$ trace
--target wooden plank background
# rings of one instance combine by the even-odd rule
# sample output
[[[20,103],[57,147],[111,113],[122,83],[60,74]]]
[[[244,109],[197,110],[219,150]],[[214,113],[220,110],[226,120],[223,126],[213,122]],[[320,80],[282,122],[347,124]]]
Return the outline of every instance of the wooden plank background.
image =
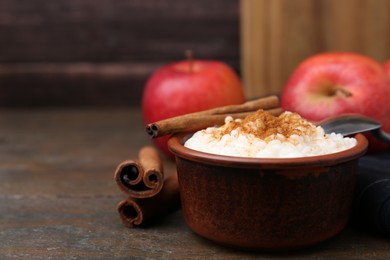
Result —
[[[330,51],[351,51],[367,55],[382,62],[390,58],[390,1],[386,0],[241,0],[241,53],[242,75],[248,97],[280,93],[282,87],[296,66],[305,58],[316,53]]]
[[[182,59],[186,49],[193,49],[197,58],[222,60],[235,68],[242,76],[248,98],[279,93],[288,77],[301,60],[315,53],[335,50],[360,52],[381,61],[390,58],[390,0],[240,0],[181,0],[118,0],[114,1],[104,0],[0,0],[0,107],[41,106],[139,106],[143,87],[148,76],[157,68],[166,63]]]
[[[139,106],[145,80],[155,69],[165,63],[182,59],[186,49],[193,49],[196,58],[222,60],[239,70],[239,0],[185,0],[181,1],[171,0],[80,0],[74,1],[70,0],[0,0],[0,107],[44,106]]]

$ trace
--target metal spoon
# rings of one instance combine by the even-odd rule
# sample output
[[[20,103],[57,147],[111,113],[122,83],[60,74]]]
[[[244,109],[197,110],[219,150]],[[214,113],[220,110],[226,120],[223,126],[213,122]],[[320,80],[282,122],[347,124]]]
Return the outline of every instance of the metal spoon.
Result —
[[[350,114],[348,115],[343,115],[332,117],[320,122],[319,124],[324,130],[328,134],[333,132],[340,133],[344,136],[346,136],[358,133],[366,132],[370,131],[373,135],[382,140],[390,142],[390,134],[385,132],[381,129],[382,125],[377,121],[371,118],[365,116],[354,114]]]

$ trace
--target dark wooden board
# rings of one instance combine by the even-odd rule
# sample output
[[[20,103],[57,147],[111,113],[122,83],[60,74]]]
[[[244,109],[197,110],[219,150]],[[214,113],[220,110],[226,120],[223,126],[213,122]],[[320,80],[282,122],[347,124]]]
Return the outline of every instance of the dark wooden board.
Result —
[[[67,106],[104,105],[139,106],[142,90],[148,76],[158,67],[166,63],[183,59],[185,50],[192,49],[196,58],[221,60],[239,70],[239,0],[196,1],[154,0],[147,1],[129,0],[110,1],[106,0],[57,1],[41,0],[34,1],[12,0],[1,0],[0,5],[0,106]],[[89,71],[85,71],[84,64],[89,64]]]
[[[125,159],[135,159],[140,148],[151,141],[144,131],[140,109],[24,109],[0,110],[0,259],[13,259],[17,257],[25,259],[51,258],[58,259],[110,259],[114,258],[135,259],[284,259],[388,259],[390,255],[389,240],[384,238],[349,227],[338,236],[313,248],[283,253],[246,252],[222,247],[195,235],[186,225],[180,209],[157,223],[141,228],[128,229],[122,225],[116,211],[116,204],[127,196],[118,189],[114,180],[114,172],[117,165]],[[165,159],[164,164],[170,170],[175,165]]]
[[[86,61],[100,62],[115,61],[134,61],[169,60],[181,58],[185,49],[192,48],[200,57],[215,58],[237,58],[238,50],[238,0],[197,1],[153,0],[146,1],[132,0],[128,1],[122,0],[115,1],[103,0],[58,1],[42,0],[33,1],[11,0],[2,0],[0,4],[0,62],[63,62]]]

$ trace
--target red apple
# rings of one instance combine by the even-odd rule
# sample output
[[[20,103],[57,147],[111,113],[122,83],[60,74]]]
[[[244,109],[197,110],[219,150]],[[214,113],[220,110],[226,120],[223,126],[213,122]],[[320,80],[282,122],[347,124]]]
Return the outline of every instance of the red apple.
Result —
[[[142,104],[142,109],[144,120],[146,124],[158,121],[164,119],[180,115],[226,105],[243,103],[245,100],[244,93],[241,82],[238,76],[231,67],[219,61],[197,60],[191,61],[182,61],[165,65],[153,73],[148,80],[144,89]],[[153,139],[159,148],[170,157],[172,156],[168,149],[167,144],[168,137],[162,137]]]
[[[390,60],[388,60],[384,62],[383,66],[387,74],[390,76]]]
[[[348,113],[356,113],[368,116],[381,122],[385,131],[390,132],[390,80],[385,71],[380,63],[366,56],[354,53],[338,52],[331,52],[314,55],[303,61],[292,74],[285,85],[282,91],[281,104],[285,110],[294,111],[306,118],[313,121],[319,121],[331,116]],[[375,141],[370,136],[370,151],[381,150],[389,147],[386,144]]]

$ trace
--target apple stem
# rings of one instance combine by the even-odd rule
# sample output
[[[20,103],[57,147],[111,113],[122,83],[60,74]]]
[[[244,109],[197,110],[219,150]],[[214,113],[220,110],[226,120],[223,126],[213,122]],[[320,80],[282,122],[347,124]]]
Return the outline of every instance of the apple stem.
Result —
[[[191,50],[186,50],[185,55],[187,58],[189,66],[189,72],[193,72],[193,51]]]
[[[343,88],[336,88],[335,91],[335,93],[340,93],[344,95],[346,97],[351,97],[352,95],[353,94],[349,91]]]

